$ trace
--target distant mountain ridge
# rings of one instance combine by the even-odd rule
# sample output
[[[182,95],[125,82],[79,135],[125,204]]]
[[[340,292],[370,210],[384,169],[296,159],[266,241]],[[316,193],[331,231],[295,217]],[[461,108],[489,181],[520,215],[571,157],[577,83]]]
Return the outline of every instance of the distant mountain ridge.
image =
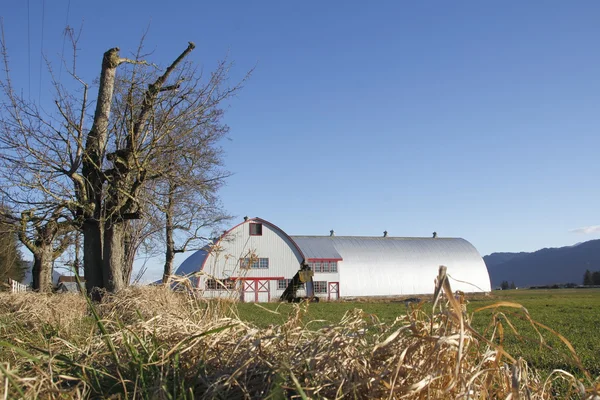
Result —
[[[514,282],[517,287],[571,283],[582,284],[584,274],[586,270],[595,271],[600,270],[600,239],[558,248],[546,248],[530,253],[526,252],[514,253],[504,252],[491,254],[483,257],[489,272],[493,288],[501,286],[502,281]]]

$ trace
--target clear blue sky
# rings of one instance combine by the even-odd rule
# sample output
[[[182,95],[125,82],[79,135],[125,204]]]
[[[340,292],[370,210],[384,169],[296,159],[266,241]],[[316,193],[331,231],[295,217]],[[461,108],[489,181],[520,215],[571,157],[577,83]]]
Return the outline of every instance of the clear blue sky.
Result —
[[[144,30],[149,29],[146,41],[151,60],[165,66],[192,40],[198,46],[192,57],[208,69],[227,54],[234,62],[233,81],[255,66],[255,72],[238,97],[231,102],[225,119],[232,129],[224,143],[226,167],[234,173],[221,193],[225,208],[240,220],[244,215],[259,216],[273,222],[291,234],[327,234],[331,228],[341,235],[379,235],[385,230],[396,236],[429,236],[431,232],[467,238],[484,255],[496,251],[530,251],[545,247],[556,247],[600,237],[600,160],[600,1],[529,1],[525,2],[437,1],[192,1],[186,2],[132,1],[7,0],[1,10],[15,81],[31,98],[44,100],[49,90],[48,73],[40,67],[40,48],[55,63],[62,51],[64,25],[82,27],[78,71],[89,83],[98,76],[102,52],[118,45],[124,54],[134,51]],[[583,227],[587,234],[572,231]]]

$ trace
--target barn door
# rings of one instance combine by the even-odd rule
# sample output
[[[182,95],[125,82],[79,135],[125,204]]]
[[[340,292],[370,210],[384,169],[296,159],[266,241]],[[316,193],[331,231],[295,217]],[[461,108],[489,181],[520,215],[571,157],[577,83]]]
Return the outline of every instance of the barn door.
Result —
[[[251,280],[244,280],[243,283],[243,296],[242,300],[245,302],[254,302],[255,300],[255,281]]]
[[[269,280],[257,280],[256,283],[256,302],[269,302],[270,300]]]
[[[335,300],[339,299],[339,282],[329,282],[328,285],[328,300]]]
[[[254,279],[252,280],[243,280],[243,302],[270,302],[270,289],[269,280]]]

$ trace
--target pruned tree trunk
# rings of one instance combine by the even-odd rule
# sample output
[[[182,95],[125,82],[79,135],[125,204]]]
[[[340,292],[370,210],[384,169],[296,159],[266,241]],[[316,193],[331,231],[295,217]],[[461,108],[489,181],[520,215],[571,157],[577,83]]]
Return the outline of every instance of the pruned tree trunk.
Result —
[[[32,282],[33,290],[41,292],[52,292],[53,284],[52,276],[53,268],[52,264],[53,260],[53,250],[52,245],[40,245],[33,254],[34,258],[34,261],[32,269]]]
[[[21,215],[18,237],[21,242],[32,254],[34,258],[34,262],[32,270],[32,285],[34,290],[42,292],[48,292],[52,290],[52,262],[64,252],[70,243],[68,234],[71,224],[66,222],[59,222],[60,216],[60,209],[57,209],[51,217],[47,220],[40,220],[34,217],[32,212],[23,212]],[[28,237],[27,230],[28,223],[32,225],[34,239]],[[53,245],[57,244],[56,249]]]
[[[82,162],[82,174],[86,185],[77,191],[80,203],[84,206],[83,212],[84,222],[83,226],[84,244],[84,274],[88,293],[95,294],[94,288],[105,288],[105,281],[111,278],[105,275],[103,264],[103,227],[102,208],[104,176],[102,169],[108,136],[108,129],[116,75],[116,69],[120,63],[119,48],[113,48],[104,53],[96,107],[93,124],[86,141],[85,155]]]
[[[126,282],[123,269],[126,263],[125,256],[125,245],[126,225],[121,222],[117,223],[110,223],[105,226],[104,235],[104,249],[102,262],[104,278],[104,287],[110,292],[116,292],[126,287],[129,282]]]
[[[83,257],[85,285],[87,293],[90,293],[95,300],[99,300],[98,294],[96,288],[102,288],[104,284],[102,260],[102,232],[97,221],[88,220],[84,222],[82,230],[83,234]]]
[[[192,64],[184,61],[196,45],[190,43],[162,73],[141,58],[141,45],[134,60],[119,57],[119,48],[108,49],[103,55],[95,109],[91,126],[87,120],[89,113],[87,96],[88,86],[72,71],[70,75],[84,87],[81,102],[55,81],[57,116],[48,116],[36,105],[17,96],[10,83],[0,82],[0,89],[8,98],[6,118],[0,114],[0,148],[19,149],[17,157],[4,158],[0,164],[0,177],[6,181],[18,183],[17,195],[0,186],[0,193],[19,200],[18,212],[28,212],[23,229],[23,242],[33,253],[36,249],[35,238],[46,222],[68,224],[83,235],[83,272],[88,293],[98,300],[102,294],[94,288],[118,291],[129,284],[135,253],[139,244],[130,234],[131,220],[149,217],[144,204],[161,203],[147,188],[155,182],[182,182],[186,189],[196,188],[193,193],[209,203],[214,202],[213,194],[223,176],[215,176],[213,167],[220,166],[220,150],[212,147],[229,130],[221,121],[223,112],[218,105],[242,86],[226,87],[229,64],[222,61],[206,80]],[[208,226],[200,216],[202,207],[192,207],[188,221],[178,215],[176,206],[171,208],[171,217],[167,233],[169,240],[164,274],[167,281],[172,272],[175,253],[184,251],[188,243],[201,240],[200,231]],[[51,246],[66,232],[61,228],[46,236]],[[190,232],[183,245],[177,246],[176,231]],[[132,65],[117,81],[117,68],[122,64]],[[8,63],[4,42],[0,37],[0,48],[6,67]],[[72,40],[75,58],[76,40]],[[48,258],[55,260],[56,252]],[[40,272],[45,264],[40,262]]]

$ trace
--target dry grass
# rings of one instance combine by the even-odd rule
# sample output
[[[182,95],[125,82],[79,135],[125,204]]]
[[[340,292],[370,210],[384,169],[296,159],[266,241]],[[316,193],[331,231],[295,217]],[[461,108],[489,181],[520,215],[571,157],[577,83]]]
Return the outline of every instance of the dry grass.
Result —
[[[132,288],[107,298],[101,305],[90,305],[82,297],[67,295],[44,296],[32,294],[4,295],[0,297],[2,351],[0,355],[0,394],[6,398],[143,398],[151,399],[188,398],[331,398],[432,399],[530,399],[575,398],[598,399],[599,381],[588,375],[581,381],[564,371],[555,371],[547,377],[529,369],[525,360],[515,359],[503,350],[503,319],[493,318],[485,337],[470,327],[470,317],[464,311],[464,299],[453,294],[445,275],[441,270],[432,313],[423,311],[420,304],[411,306],[407,315],[401,315],[391,324],[385,324],[358,309],[347,313],[340,322],[318,330],[310,329],[311,321],[306,321],[307,304],[297,305],[293,314],[285,324],[259,329],[235,317],[235,303],[230,301],[205,301],[183,292],[175,293],[160,287]],[[39,331],[42,325],[55,327],[48,333]],[[512,302],[495,306],[520,307]],[[538,324],[536,329],[548,329]]]

